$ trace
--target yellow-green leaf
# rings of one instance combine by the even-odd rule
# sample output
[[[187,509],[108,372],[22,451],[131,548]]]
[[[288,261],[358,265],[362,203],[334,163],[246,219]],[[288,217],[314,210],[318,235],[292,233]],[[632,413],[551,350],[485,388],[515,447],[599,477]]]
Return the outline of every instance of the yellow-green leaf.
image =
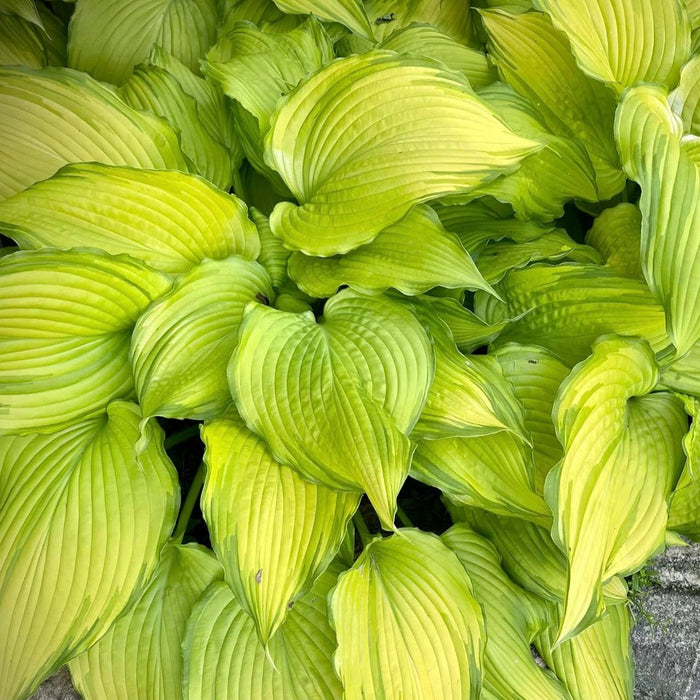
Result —
[[[334,664],[344,684],[346,700],[369,698],[380,700],[461,700],[480,696],[484,631],[481,610],[473,596],[471,582],[456,556],[436,536],[407,528],[386,539],[373,540],[366,548],[350,570],[341,575],[331,598],[331,615],[339,642]]]
[[[692,417],[693,421],[689,430],[683,439],[683,447],[686,457],[686,463],[670,500],[668,528],[691,538],[696,541],[700,541],[700,424],[697,420],[700,416],[700,399],[689,397],[681,397],[688,413]]]
[[[260,242],[255,226],[248,218],[245,204],[235,196],[223,193],[201,178],[176,171],[154,171],[123,167],[114,167],[90,163],[66,166],[53,177],[41,182],[0,204],[0,230],[17,241],[22,248],[58,247],[64,249],[83,246],[98,248],[112,254],[125,253],[167,273],[182,274],[206,259],[219,259],[234,255],[255,259],[260,251]]]
[[[0,694],[9,700],[27,697],[41,680],[99,639],[125,607],[136,590],[145,583],[156,565],[159,551],[173,527],[180,495],[176,473],[162,446],[163,432],[152,422],[144,427],[147,445],[142,453],[136,451],[141,415],[136,405],[114,401],[105,417],[77,423],[51,435],[8,436],[0,438],[0,529],[3,533],[3,545],[0,549]]]
[[[332,62],[303,83],[285,99],[273,117],[265,142],[265,159],[277,171],[299,202],[299,206],[284,201],[276,206],[269,220],[273,231],[289,246],[311,255],[341,254],[375,238],[380,231],[403,217],[414,204],[443,195],[466,192],[506,172],[513,171],[524,157],[542,147],[540,143],[517,136],[475,95],[462,75],[448,72],[438,63],[415,56],[408,57],[385,51],[374,51]]]
[[[170,543],[163,548],[156,568],[147,586],[98,642],[69,663],[73,684],[83,697],[93,700],[182,700],[182,645],[188,620],[194,605],[211,583],[221,577],[221,567],[209,550],[196,544],[178,545]]]
[[[332,22],[339,22],[358,34],[370,40],[373,38],[373,32],[361,0],[274,0],[275,4],[285,13],[296,14],[312,14],[320,19]]]
[[[238,341],[238,331],[246,305],[257,299],[270,299],[273,293],[269,278],[260,263],[233,256],[219,261],[205,261],[196,266],[177,281],[171,292],[154,302],[139,319],[133,331],[130,355],[137,394],[146,416],[159,415],[174,418],[204,419],[213,417],[224,410],[231,402],[225,370]]]
[[[202,435],[206,448],[207,475],[202,496],[202,511],[209,527],[213,548],[224,567],[224,575],[241,605],[254,619],[262,642],[267,645],[297,601],[328,566],[337,553],[346,534],[346,526],[359,501],[359,495],[336,491],[306,481],[293,469],[275,460],[264,442],[247,428],[238,416],[232,414],[205,424]]]
[[[48,249],[41,251],[19,252],[0,258],[0,434],[31,431],[48,432],[67,426],[76,420],[100,415],[112,399],[131,397],[134,388],[128,356],[131,334],[137,319],[152,300],[168,291],[171,283],[165,276],[126,256],[114,257],[94,251],[57,251]]]
[[[620,275],[634,277],[642,277],[640,254],[642,217],[638,207],[633,204],[624,202],[602,212],[595,220],[591,228],[586,235],[586,243],[596,249],[601,253],[605,265]]]

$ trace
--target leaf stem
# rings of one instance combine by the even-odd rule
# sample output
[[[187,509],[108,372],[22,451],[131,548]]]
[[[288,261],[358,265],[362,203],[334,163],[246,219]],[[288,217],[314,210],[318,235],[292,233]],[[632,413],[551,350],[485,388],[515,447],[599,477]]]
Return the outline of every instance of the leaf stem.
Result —
[[[406,527],[414,527],[411,521],[406,514],[403,508],[397,503],[397,514],[402,523]]]
[[[166,450],[171,448],[199,434],[199,424],[195,425],[189,426],[167,437],[164,442],[164,446]]]
[[[358,533],[364,549],[371,541],[372,537],[366,524],[366,523],[359,510],[353,515],[353,522]]]
[[[206,471],[204,462],[202,462],[196,472],[181,509],[173,535],[173,541],[181,542],[186,531],[191,515],[200,493],[204,482],[205,472]]]

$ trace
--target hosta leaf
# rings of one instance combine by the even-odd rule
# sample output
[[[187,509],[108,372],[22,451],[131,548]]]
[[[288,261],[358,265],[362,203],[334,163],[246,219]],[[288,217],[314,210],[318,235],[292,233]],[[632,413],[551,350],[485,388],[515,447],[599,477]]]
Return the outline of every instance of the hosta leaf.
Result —
[[[618,92],[639,82],[662,83],[671,86],[677,84],[679,71],[690,55],[691,41],[689,20],[680,0],[535,0],[536,6],[550,15],[555,26],[566,33],[579,66],[595,79],[608,83]]]
[[[371,40],[374,35],[361,0],[274,0],[275,4],[285,13],[298,14],[311,14],[321,19],[332,22],[339,22],[361,36]]]
[[[396,495],[407,475],[413,447],[405,436],[419,415],[433,376],[433,355],[427,334],[409,311],[383,297],[365,297],[346,292],[333,298],[325,307],[323,325],[316,324],[311,314],[288,313],[265,307],[249,307],[241,326],[240,341],[229,367],[229,380],[235,401],[246,423],[266,440],[276,458],[297,468],[304,477],[336,489],[367,492],[385,527],[392,529]]]
[[[558,438],[564,448],[564,457],[547,479],[545,495],[555,517],[552,535],[568,559],[567,595],[558,638],[567,639],[600,614],[604,607],[600,585],[613,575],[632,573],[664,545],[667,510],[666,501],[684,463],[679,441],[687,429],[687,420],[680,401],[668,393],[648,394],[657,384],[658,372],[653,353],[644,340],[609,336],[595,343],[592,356],[577,366],[561,387],[553,412]]]
[[[458,41],[431,24],[411,24],[391,33],[381,44],[380,48],[394,51],[401,54],[415,54],[428,57],[444,63],[449,69],[463,74],[474,88],[482,87],[491,83],[497,79],[496,71],[489,63],[484,52],[469,47]]]
[[[359,501],[359,495],[336,491],[305,481],[291,468],[276,461],[263,441],[247,429],[240,418],[232,414],[205,424],[202,434],[206,447],[207,476],[202,498],[202,510],[210,530],[213,548],[224,567],[224,575],[241,605],[254,619],[262,642],[267,645],[299,598],[328,566],[336,554],[346,534],[346,526]]]
[[[642,193],[639,205],[642,214],[641,259],[644,276],[657,299],[664,305],[668,319],[669,334],[681,357],[700,337],[700,321],[697,310],[700,299],[700,235],[698,227],[700,220],[700,160],[693,141],[682,140],[683,132],[681,121],[671,110],[664,89],[653,86],[640,86],[627,92],[618,110],[615,129],[624,165],[629,175],[642,185]]]
[[[624,202],[602,212],[595,220],[592,227],[586,235],[586,243],[601,252],[605,265],[620,275],[634,277],[642,277],[642,271],[640,257],[640,251],[642,216],[637,206]]]
[[[39,183],[10,199],[0,203],[0,230],[17,241],[22,248],[91,246],[113,254],[125,253],[165,272],[176,274],[184,273],[205,259],[221,259],[236,254],[253,260],[260,253],[260,241],[255,227],[247,216],[245,204],[237,198],[219,191],[201,178],[174,171],[153,171],[93,164],[64,166],[54,177]]]
[[[417,205],[403,219],[381,231],[374,240],[344,255],[327,258],[315,258],[296,252],[289,259],[289,274],[302,290],[313,296],[326,297],[335,293],[340,286],[345,285],[365,293],[384,291],[390,286],[408,295],[420,294],[435,286],[491,290],[478,271],[474,263],[455,235],[445,230],[434,211],[426,205]]]
[[[515,396],[523,407],[524,425],[533,447],[534,475],[535,487],[538,493],[543,493],[544,480],[550,469],[558,462],[562,455],[562,448],[557,439],[551,415],[556,395],[560,385],[569,373],[569,369],[553,354],[539,346],[523,346],[515,344],[507,344],[493,353],[501,366],[505,377],[513,387]]]
[[[219,20],[217,0],[189,0],[187,2],[168,0],[82,0],[78,4],[71,20],[69,42],[69,66],[89,73],[99,80],[120,84],[128,78],[133,68],[144,60],[154,45],[160,46],[192,70],[198,70],[198,62],[210,45],[215,41],[217,24]]]
[[[287,270],[288,262],[291,252],[283,246],[281,240],[272,234],[267,217],[257,209],[251,208],[250,215],[258,230],[261,246],[259,261],[266,269],[275,288],[281,287],[288,279]]]
[[[177,79],[166,70],[157,66],[141,64],[137,66],[126,82],[118,89],[119,96],[130,106],[138,110],[151,113],[164,118],[180,136],[180,141],[183,152],[195,165],[197,172],[222,190],[227,190],[231,186],[233,178],[233,162],[229,151],[222,143],[211,136],[199,119],[199,112],[196,100],[183,90]]]
[[[251,165],[271,180],[276,189],[285,194],[289,194],[277,173],[270,169],[263,159],[263,138],[269,127],[270,121],[280,97],[287,94],[308,74],[318,69],[333,58],[333,46],[322,26],[312,18],[300,25],[283,32],[276,32],[266,25],[262,30],[250,23],[239,23],[208,52],[203,67],[205,75],[222,89],[227,96],[234,100],[237,132],[241,139],[241,145]]]
[[[484,650],[484,684],[481,698],[496,700],[503,698],[528,698],[570,700],[570,696],[551,671],[545,671],[536,664],[532,656],[530,645],[537,632],[547,624],[543,601],[512,583],[500,567],[500,558],[494,547],[462,523],[451,527],[440,539],[455,553],[466,570],[473,587],[475,598],[483,608],[485,625],[488,633]]]
[[[554,625],[544,629],[535,642],[538,650],[547,664],[565,684],[573,700],[588,700],[592,698],[603,700],[631,700],[633,696],[634,680],[634,670],[630,634],[632,626],[629,609],[625,603],[609,606],[605,616],[570,640],[564,641],[555,648]]]
[[[261,264],[234,256],[220,261],[206,261],[196,266],[176,283],[171,292],[154,302],[136,323],[131,343],[131,359],[137,395],[146,416],[159,415],[175,418],[209,419],[224,410],[231,401],[226,375],[227,365],[238,341],[238,331],[246,305],[257,298],[271,299],[273,293],[269,278]]]
[[[3,533],[3,546],[0,550],[0,691],[5,699],[26,697],[41,680],[100,638],[154,569],[160,549],[174,524],[179,498],[177,476],[162,447],[162,431],[151,422],[144,427],[148,445],[139,455],[136,450],[141,416],[136,405],[116,401],[109,406],[107,417],[74,424],[52,435],[11,436],[0,438],[0,527]]]
[[[497,112],[515,133],[547,144],[544,149],[527,157],[517,171],[484,186],[478,191],[510,204],[519,218],[550,221],[563,215],[563,203],[575,198],[591,201],[597,200],[596,172],[583,142],[577,139],[559,136],[549,133],[537,111],[528,101],[508,86],[496,84],[480,91],[479,96]]]
[[[311,591],[297,601],[283,625],[265,648],[259,640],[253,620],[242,608],[227,585],[223,583],[214,583],[197,604],[190,620],[183,648],[185,660],[183,689],[186,700],[250,700],[257,698],[268,700],[340,700],[343,696],[343,687],[333,671],[332,656],[336,648],[336,638],[328,620],[327,597],[343,567],[334,562],[317,580]]]
[[[541,148],[539,143],[514,135],[493,112],[474,95],[463,76],[447,72],[437,63],[418,57],[402,57],[387,51],[375,51],[334,61],[306,81],[284,101],[275,114],[265,141],[267,163],[277,171],[301,205],[283,202],[274,207],[270,220],[272,230],[290,247],[312,254],[325,256],[348,251],[375,238],[380,231],[404,216],[414,204],[452,193],[465,192],[516,167],[523,157]]]
[[[572,55],[565,35],[552,27],[551,23],[545,15],[534,13],[511,15],[501,9],[482,13],[482,18],[490,39],[490,55],[507,83],[511,85],[537,107],[546,126],[555,135],[578,139],[585,144],[596,172],[599,199],[609,199],[623,188],[625,182],[612,134],[615,106],[615,95],[604,86],[588,78],[578,67]]]
[[[41,68],[47,65],[45,42],[46,35],[39,25],[32,23],[16,15],[1,15],[0,20],[0,65],[19,65],[31,68]]]
[[[538,344],[555,353],[568,365],[572,365],[588,356],[593,342],[602,334],[614,332],[627,335],[638,335],[647,339],[655,351],[661,351],[668,343],[663,308],[656,302],[643,281],[620,276],[606,268],[590,264],[562,264],[555,266],[536,265],[520,270],[512,270],[495,288],[506,303],[499,302],[494,296],[476,296],[475,311],[488,323],[496,323],[504,319],[514,319],[500,334],[493,344],[500,345],[512,341],[524,344]]]
[[[232,415],[206,423],[202,435],[206,448],[207,477],[202,497],[202,511],[209,526],[213,547],[224,567],[224,575],[242,607],[255,621],[261,641],[267,645],[299,598],[328,566],[337,552],[346,533],[346,526],[359,502],[359,495],[336,491],[305,481],[291,468],[276,461],[263,441],[248,429],[239,417]]]
[[[700,401],[696,398],[682,397],[687,411],[694,421],[683,439],[683,447],[686,457],[686,463],[670,500],[668,528],[691,538],[696,541],[700,541],[700,422]]]
[[[457,503],[485,509],[503,515],[523,518],[548,526],[552,515],[541,496],[536,493],[533,477],[534,470],[529,450],[522,440],[511,433],[502,431],[491,435],[468,438],[447,438],[423,441],[417,447],[411,469],[411,475],[418,480],[440,489],[448,497]]]
[[[661,378],[659,387],[669,389],[682,393],[700,397],[700,342],[694,345],[682,358],[674,361],[662,368]]]
[[[0,0],[0,13],[7,15],[16,15],[29,22],[33,23],[39,27],[43,26],[40,14],[39,14],[35,0]]]
[[[682,68],[678,87],[669,94],[669,101],[672,109],[681,119],[683,123],[683,129],[684,133],[700,134],[700,56],[693,56]]]
[[[202,546],[194,544],[182,545],[168,544],[162,551],[155,571],[146,587],[103,637],[86,652],[72,660],[69,665],[74,686],[88,700],[180,700],[182,696],[182,656],[181,647],[189,617],[194,605],[211,583],[221,577],[221,567],[212,554]]]
[[[144,168],[189,170],[181,151],[175,133],[161,119],[137,112],[120,101],[114,91],[86,75],[65,69],[45,69],[41,71],[5,67],[0,69],[0,201],[52,175],[64,164],[85,161],[91,161]]]
[[[388,538],[375,540],[368,545],[350,570],[341,575],[331,598],[331,615],[338,639],[338,650],[335,657],[336,668],[343,682],[346,700],[371,697],[380,700],[445,700],[477,697],[481,687],[482,659],[484,631],[481,611],[473,596],[470,581],[456,556],[434,535],[408,528]]]
[[[478,253],[477,267],[487,280],[491,283],[499,282],[509,270],[524,267],[533,262],[542,260],[557,261],[564,259],[578,262],[591,263],[599,263],[601,259],[597,251],[586,245],[578,244],[566,233],[559,228],[534,240],[520,243],[509,241],[504,241],[488,244]]]
[[[170,283],[165,276],[132,259],[89,252],[47,250],[17,253],[0,259],[0,330],[0,432],[52,431],[70,424],[75,420],[100,415],[111,400],[130,396],[133,392],[133,382],[128,362],[128,350],[131,333],[136,320],[152,300],[168,291]]]

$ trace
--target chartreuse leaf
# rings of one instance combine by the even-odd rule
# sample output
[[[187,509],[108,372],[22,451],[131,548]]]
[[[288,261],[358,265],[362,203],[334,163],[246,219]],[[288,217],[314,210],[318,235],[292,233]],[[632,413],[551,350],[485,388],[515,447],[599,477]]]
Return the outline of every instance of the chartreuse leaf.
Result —
[[[681,69],[679,84],[669,95],[669,102],[672,109],[681,119],[683,123],[683,129],[684,133],[700,134],[700,56],[693,56]]]
[[[501,9],[481,13],[490,39],[490,55],[506,82],[536,105],[546,126],[553,134],[581,140],[586,146],[597,175],[596,181],[600,200],[609,199],[623,188],[625,182],[612,133],[616,102],[614,94],[604,86],[585,75],[576,64],[565,35],[554,28],[547,16],[537,13],[509,14]]]
[[[588,700],[592,698],[603,700],[632,700],[634,684],[634,670],[630,634],[632,626],[629,609],[626,604],[610,605],[604,617],[574,637],[555,646],[556,621],[544,629],[535,641],[536,647],[547,664],[565,684],[573,700]]]
[[[624,165],[629,175],[641,185],[642,193],[639,204],[642,215],[641,248],[642,268],[649,287],[666,310],[669,334],[680,356],[686,353],[692,345],[700,339],[700,321],[697,310],[700,299],[700,209],[700,159],[693,141],[684,140],[681,120],[671,111],[664,88],[653,86],[639,86],[626,93],[618,110],[615,129]]]
[[[159,415],[174,418],[204,419],[214,417],[232,403],[226,376],[226,368],[238,340],[238,331],[246,305],[258,298],[270,299],[273,293],[268,275],[259,263],[234,256],[223,260],[202,262],[177,281],[171,292],[154,302],[139,319],[134,329],[131,346],[131,360],[137,394],[145,415]]]
[[[207,473],[202,499],[202,511],[209,527],[213,548],[224,567],[224,575],[242,607],[255,621],[261,641],[267,645],[299,598],[328,566],[338,551],[346,533],[346,526],[359,501],[359,494],[335,491],[303,480],[295,470],[275,460],[263,440],[250,431],[238,416],[230,414],[205,424],[202,434],[206,447],[205,458]]]
[[[120,698],[132,700],[180,700],[182,696],[182,656],[181,647],[192,608],[212,582],[221,578],[221,567],[210,551],[196,544],[178,545],[170,543],[163,548],[156,568],[147,586],[98,642],[69,663],[72,680],[76,688],[83,696],[92,700],[114,700]]]
[[[614,575],[632,573],[664,545],[667,510],[666,500],[678,478],[683,462],[681,439],[687,429],[687,419],[680,401],[670,394],[650,393],[657,383],[658,371],[652,350],[643,339],[608,336],[595,343],[592,356],[578,365],[562,385],[553,412],[558,438],[564,449],[564,458],[546,479],[545,496],[555,516],[552,536],[568,558],[567,593],[558,636],[559,640],[570,639],[604,610],[600,584]]]
[[[133,381],[128,361],[129,343],[133,326],[150,302],[170,289],[170,282],[165,276],[130,258],[108,256],[95,251],[47,251],[17,252],[0,260],[0,433],[39,431],[48,432],[67,426],[76,420],[100,415],[111,400],[133,395]]]
[[[0,0],[0,13],[7,15],[15,15],[20,17],[26,21],[30,22],[41,28],[43,27],[42,21],[37,8],[35,0]]]
[[[224,583],[214,583],[196,605],[189,623],[183,647],[185,661],[184,666],[183,693],[186,700],[250,700],[254,698],[269,700],[339,700],[343,697],[343,688],[333,669],[332,657],[336,649],[336,636],[328,621],[327,597],[343,567],[335,561],[316,581],[312,589],[295,603],[285,622],[265,648],[259,640],[253,620],[239,604],[229,586]]]
[[[121,102],[114,91],[86,75],[63,69],[45,69],[41,71],[3,67],[0,71],[0,200],[5,199],[29,186],[54,174],[58,168],[68,163],[90,161],[144,168],[189,170],[174,132],[161,119],[135,111]]]
[[[447,34],[431,24],[417,24],[413,23],[392,33],[381,43],[380,48],[394,51],[401,54],[415,54],[434,59],[443,63],[451,70],[464,74],[472,86],[476,88],[491,84],[497,79],[497,74],[494,68],[489,63],[484,52],[467,46]]]
[[[640,257],[640,250],[642,217],[638,207],[630,203],[623,202],[602,212],[595,220],[592,227],[586,235],[586,243],[596,249],[601,253],[605,265],[620,275],[634,277],[642,277],[642,271]]]
[[[219,38],[232,30],[236,23],[243,21],[250,22],[260,27],[264,25],[268,28],[273,28],[277,29],[280,25],[284,25],[286,30],[290,21],[294,24],[299,24],[303,19],[297,16],[285,15],[272,0],[225,0],[221,3],[223,20],[219,28]]]
[[[607,83],[618,92],[639,82],[660,83],[672,86],[677,83],[680,68],[690,56],[691,42],[689,18],[680,0],[535,0],[535,5],[550,15],[555,26],[566,33],[577,61],[582,70],[594,78]]]
[[[373,31],[366,14],[361,0],[274,0],[275,4],[285,13],[296,14],[312,14],[320,19],[332,22],[339,22],[361,36],[373,40]]]
[[[471,583],[459,560],[436,536],[413,529],[403,529],[387,539],[375,539],[364,550],[351,569],[341,575],[330,601],[331,614],[338,640],[335,664],[344,686],[346,700],[364,698],[418,700],[447,700],[479,697],[482,679],[482,658],[485,635],[481,610],[473,595]]]
[[[71,20],[68,49],[69,65],[73,68],[90,73],[99,80],[119,85],[127,79],[135,66],[144,60],[154,45],[162,47],[192,70],[198,70],[198,62],[210,45],[215,41],[217,24],[219,20],[217,0],[189,0],[183,3],[167,0],[82,0],[77,5]]]
[[[693,420],[691,427],[683,439],[683,447],[686,457],[686,463],[670,500],[668,528],[691,538],[696,541],[700,541],[700,425],[697,421],[700,417],[700,400],[693,397],[681,397],[685,406],[686,410]]]
[[[292,252],[283,247],[281,240],[272,234],[267,217],[257,209],[251,208],[250,215],[258,230],[260,241],[260,249],[259,261],[266,269],[275,288],[281,287],[288,279],[287,271],[289,258]]]
[[[87,163],[64,167],[54,176],[37,184],[0,204],[0,230],[17,241],[22,248],[91,246],[113,254],[125,253],[167,273],[182,274],[205,259],[219,259],[234,255],[255,259],[260,251],[260,242],[255,226],[248,218],[245,204],[234,196],[226,195],[201,178],[176,171],[154,171]]]
[[[408,472],[413,447],[406,435],[419,416],[433,376],[433,353],[427,333],[407,309],[383,297],[363,297],[346,291],[327,302],[322,325],[315,323],[312,313],[289,313],[262,306],[249,307],[243,319],[238,346],[229,365],[229,381],[236,404],[248,426],[264,438],[276,458],[295,467],[306,478],[334,489],[367,492],[385,527],[392,530],[396,496]]]
[[[270,216],[271,229],[290,247],[309,254],[326,256],[343,253],[374,239],[380,231],[403,217],[414,204],[443,195],[466,192],[505,172],[514,170],[522,158],[542,147],[540,143],[517,136],[472,92],[465,78],[426,58],[401,56],[388,51],[371,51],[366,54],[334,61],[308,79],[284,100],[274,116],[265,143],[267,163],[277,171],[301,205],[284,202],[277,205]]]
[[[289,260],[289,274],[301,289],[312,296],[325,297],[333,295],[342,284],[362,292],[373,293],[392,287],[408,295],[416,295],[434,287],[481,289],[492,291],[455,235],[445,230],[435,212],[426,205],[417,205],[403,219],[381,231],[374,240],[344,255],[327,258],[315,258],[296,251]]]
[[[30,68],[41,68],[47,65],[47,60],[45,43],[46,37],[45,31],[40,26],[12,13],[11,15],[3,15],[0,19],[0,65],[9,65],[26,66]]]
[[[533,447],[534,476],[535,486],[538,493],[543,493],[544,482],[547,474],[562,456],[562,448],[557,439],[551,415],[556,395],[560,385],[569,373],[569,368],[550,352],[541,347],[533,345],[520,345],[512,343],[499,348],[493,354],[501,366],[504,376],[512,386],[516,397],[523,409],[524,425]]]
[[[478,192],[490,195],[501,201],[510,203],[519,218],[550,221],[563,215],[563,203],[575,198],[591,201],[597,200],[596,172],[583,142],[578,139],[552,135],[543,123],[543,119],[525,97],[515,92],[511,87],[499,83],[480,90],[479,94],[504,120],[514,132],[546,144],[544,149],[527,157],[517,171],[482,187]]]
[[[538,344],[555,353],[566,364],[571,366],[589,355],[592,343],[602,334],[616,332],[621,334],[642,336],[648,340],[655,351],[661,351],[668,343],[664,312],[642,280],[619,276],[607,268],[591,264],[562,264],[555,266],[534,265],[524,269],[510,271],[495,288],[505,301],[500,303],[495,297],[477,294],[475,312],[488,323],[497,323],[505,319],[513,319],[493,342],[496,346],[512,341],[524,344]]]
[[[263,137],[269,128],[271,118],[282,95],[286,95],[307,75],[318,69],[333,58],[333,45],[320,23],[311,17],[302,24],[279,33],[266,25],[261,29],[248,22],[238,23],[209,50],[202,68],[206,77],[219,86],[225,94],[233,100],[237,131],[244,151],[251,165],[267,177],[282,194],[289,194],[278,174],[269,168],[263,159]]]
[[[137,110],[152,113],[165,119],[179,135],[183,152],[194,164],[198,173],[221,189],[226,190],[230,188],[233,178],[233,162],[230,154],[224,144],[212,137],[200,121],[197,103],[193,97],[183,90],[178,80],[165,69],[152,65],[142,64],[137,66],[127,80],[118,90],[118,94],[125,103]]]
[[[551,671],[545,671],[536,664],[532,656],[530,645],[536,635],[547,623],[544,602],[514,584],[501,569],[499,556],[494,546],[464,524],[457,524],[441,536],[442,542],[455,553],[464,567],[473,586],[474,596],[483,609],[487,634],[484,652],[484,684],[480,698],[496,700],[503,698],[531,698],[559,700],[570,700],[570,696]]]
[[[0,528],[3,533],[3,546],[0,550],[0,693],[8,700],[27,697],[41,680],[99,639],[125,607],[136,590],[145,583],[156,565],[158,554],[174,523],[179,499],[177,476],[162,447],[163,432],[152,422],[144,426],[147,445],[140,454],[136,451],[141,415],[134,403],[113,402],[104,417],[74,424],[50,435],[7,436],[0,438]]]
[[[426,327],[430,329],[435,353],[435,376],[420,417],[413,432],[416,437],[431,439],[453,436],[477,436],[507,430],[519,435],[523,434],[521,409],[497,362],[486,356],[464,356],[457,350],[450,330],[429,304],[413,302],[412,309]]]
[[[411,476],[440,490],[455,503],[485,509],[498,514],[524,518],[548,527],[552,515],[540,494],[536,493],[533,476],[534,470],[529,450],[520,438],[504,430],[494,434],[468,438],[447,438],[421,441],[417,447],[411,469]]]
[[[696,343],[683,357],[670,363],[662,368],[661,378],[659,384],[660,388],[670,389],[682,393],[700,397],[700,343]]]

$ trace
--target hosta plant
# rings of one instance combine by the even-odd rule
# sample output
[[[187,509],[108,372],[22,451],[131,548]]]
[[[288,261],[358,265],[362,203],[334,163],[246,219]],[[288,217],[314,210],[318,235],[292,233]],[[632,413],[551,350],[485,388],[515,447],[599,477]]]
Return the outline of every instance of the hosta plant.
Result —
[[[0,697],[27,699],[42,680],[67,663],[76,688],[87,700],[465,700],[622,700],[632,698],[634,677],[629,638],[633,620],[626,581],[666,547],[700,537],[700,211],[700,3],[690,0],[446,0],[51,0],[0,0],[0,485]]]

